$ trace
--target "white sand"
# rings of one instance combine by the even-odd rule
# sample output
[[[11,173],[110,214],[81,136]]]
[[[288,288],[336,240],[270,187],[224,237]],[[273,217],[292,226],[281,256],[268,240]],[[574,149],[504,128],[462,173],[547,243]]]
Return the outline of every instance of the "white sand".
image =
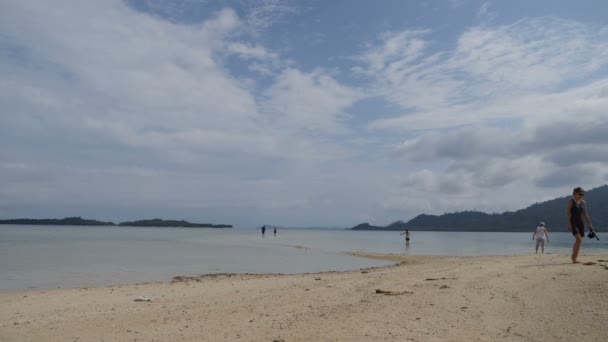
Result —
[[[247,275],[225,276],[186,281],[87,289],[59,290],[0,294],[0,341],[377,341],[608,341],[608,261],[608,254],[581,255],[581,261],[594,261],[598,264],[588,266],[571,264],[568,255],[541,255],[476,257],[374,256],[403,262],[397,266],[359,271],[298,275]],[[152,302],[136,302],[132,300],[139,296],[151,297]],[[393,293],[376,293],[376,289]]]

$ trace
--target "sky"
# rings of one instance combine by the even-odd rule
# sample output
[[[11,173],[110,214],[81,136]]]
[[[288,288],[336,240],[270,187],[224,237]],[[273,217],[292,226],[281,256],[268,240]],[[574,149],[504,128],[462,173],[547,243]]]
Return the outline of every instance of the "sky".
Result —
[[[118,222],[144,218],[185,219],[194,222],[226,223],[244,227],[266,224],[299,227],[349,227],[365,221],[379,226],[425,214],[478,210],[490,213],[521,209],[534,203],[570,194],[576,185],[589,189],[608,183],[608,17],[607,1],[518,1],[448,0],[442,1],[352,0],[312,1],[262,0],[143,0],[57,1],[0,0],[0,218],[58,218],[74,216]]]

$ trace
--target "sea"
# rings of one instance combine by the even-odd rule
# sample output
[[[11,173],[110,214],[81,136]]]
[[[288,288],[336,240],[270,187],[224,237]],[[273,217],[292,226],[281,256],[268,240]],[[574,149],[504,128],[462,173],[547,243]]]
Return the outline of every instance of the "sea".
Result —
[[[236,228],[228,229],[129,227],[0,225],[0,292],[6,292],[117,285],[169,280],[176,276],[193,276],[217,273],[280,273],[286,274],[349,270],[389,265],[393,262],[350,256],[349,252],[388,253],[392,254],[462,256],[530,254],[534,251],[533,233],[452,232],[413,232],[411,242],[407,245],[401,232],[373,231],[354,231],[342,229],[279,229],[276,237],[270,229],[263,237],[259,228]],[[550,241],[546,246],[545,253],[570,253],[573,239],[569,232],[550,232]],[[581,253],[608,253],[608,233],[598,233],[599,240],[585,238]]]

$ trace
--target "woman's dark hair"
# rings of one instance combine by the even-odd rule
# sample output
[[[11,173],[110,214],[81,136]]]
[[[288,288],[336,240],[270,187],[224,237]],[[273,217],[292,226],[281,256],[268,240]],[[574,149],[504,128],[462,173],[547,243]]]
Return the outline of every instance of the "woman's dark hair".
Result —
[[[573,194],[573,195],[577,193],[583,193],[585,192],[583,188],[581,187],[576,187],[575,189],[574,187]]]

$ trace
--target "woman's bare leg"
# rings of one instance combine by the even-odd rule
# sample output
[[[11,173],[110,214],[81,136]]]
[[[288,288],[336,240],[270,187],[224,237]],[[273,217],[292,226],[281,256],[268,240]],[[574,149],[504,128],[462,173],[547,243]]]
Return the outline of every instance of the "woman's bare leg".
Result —
[[[582,237],[578,234],[576,234],[575,237],[576,240],[573,247],[572,259],[573,263],[581,263],[577,259],[581,245],[582,245]]]

